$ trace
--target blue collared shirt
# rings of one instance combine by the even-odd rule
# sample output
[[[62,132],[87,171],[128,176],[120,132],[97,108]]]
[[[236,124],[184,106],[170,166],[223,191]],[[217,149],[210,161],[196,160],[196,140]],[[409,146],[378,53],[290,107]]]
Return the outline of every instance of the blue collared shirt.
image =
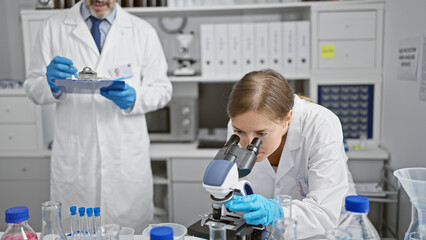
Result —
[[[99,28],[101,35],[101,47],[103,47],[104,42],[108,32],[109,31],[112,24],[115,19],[116,15],[116,6],[114,6],[113,10],[105,19],[105,21],[102,21],[100,25],[99,24]],[[91,16],[91,15],[84,2],[81,5],[81,14],[84,20],[90,31],[92,27],[92,22],[89,17]]]

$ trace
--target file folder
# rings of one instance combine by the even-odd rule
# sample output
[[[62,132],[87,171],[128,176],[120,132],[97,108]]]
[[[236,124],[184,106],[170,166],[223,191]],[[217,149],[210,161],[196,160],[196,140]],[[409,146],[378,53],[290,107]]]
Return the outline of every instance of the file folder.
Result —
[[[255,34],[254,32],[255,38],[255,70],[259,70],[268,68],[269,66],[269,54],[268,43],[269,45],[268,39],[269,35],[268,34],[268,23],[255,23]]]
[[[215,61],[214,38],[214,25],[212,24],[204,24],[200,26],[200,38],[201,60],[201,66],[202,76],[205,77],[211,77],[215,75]]]
[[[229,66],[229,77],[233,78],[234,79],[240,79],[243,75],[242,65],[243,61],[242,52],[242,37],[241,24],[237,23],[235,24],[228,24],[228,30],[229,36],[228,34],[229,50],[229,60],[228,58]]]
[[[242,26],[242,37],[243,45],[242,43],[243,49],[242,48],[243,63],[243,75],[247,73],[255,70],[254,59],[255,61],[254,36],[254,23],[244,23],[240,26]]]
[[[284,74],[283,69],[284,65],[283,64],[283,47],[282,26],[282,22],[270,22],[269,25],[269,64],[270,68],[282,74]]]
[[[296,47],[297,45],[296,54],[296,71],[297,77],[302,78],[310,78],[310,61],[311,63],[310,56],[310,21],[297,21],[296,24]]]
[[[229,50],[228,43],[228,31],[227,24],[215,24],[214,27],[214,31],[215,53],[215,75],[218,77],[227,77],[228,75],[229,64],[228,59]]]
[[[295,39],[296,24],[293,20],[288,22],[283,22],[283,36],[284,42],[283,46],[284,68],[284,76],[288,78],[294,78],[296,74],[296,66],[295,61],[296,55],[295,50],[296,52],[296,37]]]

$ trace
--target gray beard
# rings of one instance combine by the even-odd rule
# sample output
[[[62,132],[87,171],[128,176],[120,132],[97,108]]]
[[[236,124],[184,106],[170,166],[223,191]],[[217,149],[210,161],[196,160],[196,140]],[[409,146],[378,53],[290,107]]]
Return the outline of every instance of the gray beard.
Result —
[[[102,16],[98,16],[92,6],[87,6],[86,4],[86,7],[89,11],[91,15],[91,16],[95,17],[99,19],[105,19],[112,11],[114,7],[115,6],[113,6],[106,11]],[[96,2],[103,2],[105,1],[94,0],[90,0],[90,3],[93,4]],[[110,7],[109,3],[107,0],[106,3],[107,7]]]

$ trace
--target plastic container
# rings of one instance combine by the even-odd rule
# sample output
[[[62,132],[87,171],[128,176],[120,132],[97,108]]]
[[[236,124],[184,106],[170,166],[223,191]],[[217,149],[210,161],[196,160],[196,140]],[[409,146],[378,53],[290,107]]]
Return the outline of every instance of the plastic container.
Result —
[[[37,235],[34,231],[30,226],[27,221],[29,219],[29,215],[28,208],[24,206],[19,206],[10,208],[5,211],[5,221],[7,224],[7,228],[3,234],[0,240],[36,240],[38,239]]]
[[[369,209],[369,200],[367,197],[358,195],[353,195],[345,197],[345,208],[348,214],[342,222],[338,228],[341,229],[351,234],[353,239],[362,240],[380,240],[380,236],[370,221],[367,216]]]
[[[152,228],[159,226],[167,226],[172,228],[173,230],[173,236],[174,240],[184,240],[184,237],[187,233],[187,228],[182,225],[174,223],[161,223],[157,224],[151,224],[146,228],[144,229],[142,233],[142,238],[143,236],[144,240],[149,240],[150,238],[150,232]]]

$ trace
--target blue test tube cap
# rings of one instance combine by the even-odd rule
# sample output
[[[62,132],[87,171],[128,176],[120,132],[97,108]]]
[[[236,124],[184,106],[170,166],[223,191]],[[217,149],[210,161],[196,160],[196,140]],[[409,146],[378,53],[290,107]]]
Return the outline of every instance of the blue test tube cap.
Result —
[[[85,214],[85,208],[84,207],[80,207],[79,209],[79,213],[80,217],[83,217]]]
[[[8,223],[17,223],[25,221],[29,219],[29,212],[28,207],[24,206],[18,206],[10,208],[6,210],[5,211],[5,222]]]
[[[87,208],[86,211],[88,217],[92,217],[93,215],[93,208]]]
[[[346,211],[361,213],[365,213],[369,212],[369,201],[368,197],[363,196],[359,195],[353,195],[349,196],[346,196],[345,201],[345,207]]]
[[[150,240],[173,240],[173,228],[172,228],[168,226],[159,226],[152,228],[150,231]]]
[[[72,215],[76,215],[77,209],[77,207],[75,206],[71,206],[70,209],[70,214]]]
[[[94,210],[94,215],[96,216],[100,216],[100,207],[95,207]]]

